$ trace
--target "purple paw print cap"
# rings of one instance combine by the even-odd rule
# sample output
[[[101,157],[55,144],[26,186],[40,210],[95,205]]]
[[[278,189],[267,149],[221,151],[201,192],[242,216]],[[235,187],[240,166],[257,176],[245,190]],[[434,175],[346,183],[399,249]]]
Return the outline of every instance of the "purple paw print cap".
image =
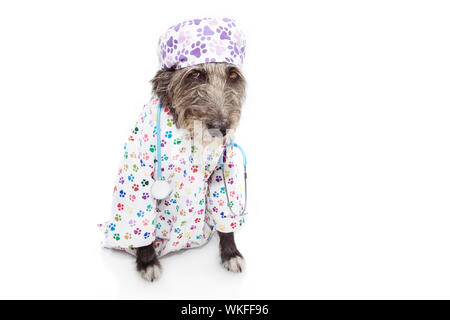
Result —
[[[238,67],[242,66],[245,54],[246,41],[243,33],[236,24],[233,19],[225,18],[203,18],[199,19],[187,20],[169,28],[159,39],[158,50],[158,55],[161,69],[173,68],[178,69],[202,63],[215,62],[224,62],[233,64]]]

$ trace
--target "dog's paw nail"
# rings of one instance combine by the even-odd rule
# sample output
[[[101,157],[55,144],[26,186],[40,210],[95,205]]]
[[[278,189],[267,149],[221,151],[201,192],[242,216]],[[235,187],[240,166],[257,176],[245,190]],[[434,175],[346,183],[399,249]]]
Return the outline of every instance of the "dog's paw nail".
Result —
[[[245,261],[242,257],[236,256],[237,257],[233,257],[223,263],[223,266],[229,271],[237,273],[243,271],[245,266]]]
[[[155,265],[148,266],[146,269],[141,271],[141,274],[143,278],[149,281],[154,282],[152,281],[157,280],[161,277],[162,273],[162,268],[158,265],[155,264]]]

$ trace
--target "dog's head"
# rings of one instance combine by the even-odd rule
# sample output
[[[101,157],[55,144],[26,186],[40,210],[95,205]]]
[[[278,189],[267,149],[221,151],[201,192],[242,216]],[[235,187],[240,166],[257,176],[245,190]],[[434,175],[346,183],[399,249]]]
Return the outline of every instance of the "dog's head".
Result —
[[[177,127],[192,131],[196,121],[201,122],[203,130],[214,137],[232,134],[238,125],[241,113],[241,108],[244,101],[246,84],[242,73],[235,65],[221,62],[216,63],[210,62],[178,69],[159,70],[152,80],[153,92],[161,99],[162,105],[170,109]]]

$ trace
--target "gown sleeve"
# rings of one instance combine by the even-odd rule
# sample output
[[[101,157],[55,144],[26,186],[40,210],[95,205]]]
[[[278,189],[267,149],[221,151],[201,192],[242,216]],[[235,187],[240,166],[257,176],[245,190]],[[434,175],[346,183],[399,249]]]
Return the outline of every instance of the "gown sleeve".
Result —
[[[124,147],[123,156],[114,188],[111,212],[111,219],[104,226],[105,237],[104,246],[128,251],[133,250],[138,247],[149,245],[155,240],[155,231],[156,203],[150,192],[153,181],[155,152],[156,153],[154,133],[155,118],[149,105],[146,105],[139,116]]]
[[[207,204],[207,212],[211,226],[221,232],[227,233],[235,231],[241,227],[245,221],[243,214],[246,198],[243,164],[243,160],[234,148],[229,148],[226,160],[224,164],[223,173],[221,167],[217,166],[208,181]],[[226,193],[227,189],[230,202],[228,205]],[[227,184],[227,188],[225,188],[225,183]]]

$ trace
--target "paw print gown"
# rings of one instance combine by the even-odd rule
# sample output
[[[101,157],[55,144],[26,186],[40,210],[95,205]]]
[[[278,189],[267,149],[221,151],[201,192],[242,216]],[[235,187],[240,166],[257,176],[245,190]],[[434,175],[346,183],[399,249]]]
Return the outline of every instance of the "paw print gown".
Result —
[[[199,146],[186,137],[185,132],[177,129],[167,107],[161,110],[161,156],[162,178],[172,186],[172,193],[165,200],[154,200],[150,192],[156,167],[156,134],[158,98],[154,97],[145,105],[124,147],[123,157],[114,188],[110,221],[100,225],[105,237],[103,245],[108,248],[118,249],[134,254],[136,248],[154,243],[158,257],[182,249],[201,246],[209,240],[215,229],[224,232],[235,232],[244,222],[244,217],[233,215],[228,205],[222,173],[218,163],[225,145],[207,148]],[[243,158],[238,151],[229,146],[224,154],[224,173],[229,193],[230,205],[235,213],[242,212],[244,204]]]

